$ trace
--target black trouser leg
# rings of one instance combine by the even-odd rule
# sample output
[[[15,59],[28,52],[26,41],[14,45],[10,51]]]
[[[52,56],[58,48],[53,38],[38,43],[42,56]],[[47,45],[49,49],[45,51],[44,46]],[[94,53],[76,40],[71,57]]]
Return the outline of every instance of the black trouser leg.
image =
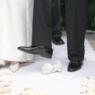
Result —
[[[51,25],[51,0],[34,0],[34,12],[33,23],[33,27],[32,42],[32,46],[38,46],[42,45],[48,48],[51,48],[51,38],[52,34]]]
[[[66,12],[66,16],[67,32],[67,38],[68,54],[68,58],[71,60],[83,60],[84,56],[84,41],[86,28],[87,18],[87,13],[88,9],[87,11],[88,5],[88,0],[65,0]]]
[[[53,36],[57,37],[61,37],[62,34],[61,33],[60,29],[61,25],[60,27],[61,21],[61,11],[60,4],[60,0],[52,0],[52,9],[51,13],[52,17],[51,16],[52,20],[51,18],[52,22],[52,37],[55,37]]]

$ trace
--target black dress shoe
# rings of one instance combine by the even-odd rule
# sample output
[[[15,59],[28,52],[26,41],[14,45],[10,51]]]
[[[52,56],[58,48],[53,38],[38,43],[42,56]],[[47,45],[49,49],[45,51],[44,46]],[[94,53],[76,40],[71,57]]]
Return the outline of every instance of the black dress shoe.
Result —
[[[69,72],[73,72],[78,70],[81,69],[83,63],[81,62],[83,61],[75,61],[77,62],[72,61],[69,63],[68,70]]]
[[[53,43],[57,45],[63,45],[64,43],[64,42],[59,36],[58,38],[56,37],[52,39]]]
[[[36,54],[44,57],[51,58],[52,56],[53,50],[49,48],[45,48],[44,46],[36,46],[28,47],[20,46],[22,47],[18,47],[18,49],[27,53],[32,54]]]

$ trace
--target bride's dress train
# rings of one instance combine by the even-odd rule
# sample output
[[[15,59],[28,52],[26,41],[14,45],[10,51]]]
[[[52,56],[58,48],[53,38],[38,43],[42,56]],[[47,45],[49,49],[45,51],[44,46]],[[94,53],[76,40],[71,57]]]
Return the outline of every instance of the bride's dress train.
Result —
[[[13,61],[20,62],[24,62],[30,60],[32,60],[33,55],[30,55],[20,51],[16,48],[19,46],[27,46],[31,45],[32,29],[33,12],[33,7],[34,3],[33,0],[0,0],[0,59],[2,60]]]

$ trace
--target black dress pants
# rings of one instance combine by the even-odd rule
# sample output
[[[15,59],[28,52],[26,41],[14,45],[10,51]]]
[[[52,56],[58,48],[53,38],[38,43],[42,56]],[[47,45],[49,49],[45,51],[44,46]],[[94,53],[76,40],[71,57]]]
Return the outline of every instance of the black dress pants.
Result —
[[[41,45],[46,47],[47,48],[52,48],[51,41],[52,36],[51,21],[51,0],[34,0],[34,11],[33,22],[33,26],[32,41],[32,46],[41,46]]]
[[[61,30],[60,32],[61,24],[61,7],[60,2],[61,4],[60,0],[52,0],[52,7],[51,12],[51,16],[52,30],[52,37],[61,37],[62,35]]]
[[[71,60],[78,61],[79,59],[79,61],[84,59],[84,43],[86,28],[87,21],[87,17],[88,9],[87,11],[88,5],[88,0],[65,0],[66,14],[66,18],[67,34],[67,40],[68,54],[68,58]]]
[[[33,28],[32,41],[32,45],[35,46],[43,45],[50,48],[51,46],[51,40],[56,37],[57,38],[62,36],[62,34],[60,30],[61,18],[60,2],[60,0],[34,0],[34,11],[33,24]]]

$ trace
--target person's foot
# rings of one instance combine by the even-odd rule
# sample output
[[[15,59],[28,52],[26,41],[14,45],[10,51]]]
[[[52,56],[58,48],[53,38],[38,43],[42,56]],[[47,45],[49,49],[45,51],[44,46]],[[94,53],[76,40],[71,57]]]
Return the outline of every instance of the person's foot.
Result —
[[[17,62],[14,61],[10,62],[10,63],[9,67],[12,72],[16,72],[20,67],[20,62]]]
[[[83,65],[82,61],[77,61],[73,62],[75,61],[70,61],[69,65],[68,66],[68,70],[69,72],[73,72],[78,70],[81,69],[82,65]]]
[[[64,42],[60,37],[56,37],[52,39],[53,43],[57,45],[63,45],[64,43]]]
[[[34,46],[26,47],[22,46],[17,48],[20,50],[26,52],[26,53],[39,55],[44,57],[51,58],[52,56],[53,50],[50,48],[46,48],[43,46]]]

